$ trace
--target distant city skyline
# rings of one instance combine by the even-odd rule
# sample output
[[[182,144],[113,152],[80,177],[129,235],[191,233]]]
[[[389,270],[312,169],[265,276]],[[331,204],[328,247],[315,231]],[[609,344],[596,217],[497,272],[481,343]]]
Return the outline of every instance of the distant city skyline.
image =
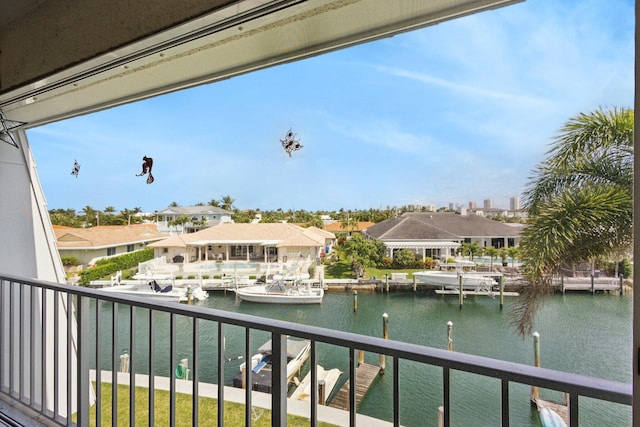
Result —
[[[160,210],[175,202],[186,207],[230,195],[239,209],[330,211],[407,205],[466,206],[473,200],[481,207],[489,197],[498,208],[509,208],[509,198],[523,193],[534,168],[543,160],[552,140],[569,118],[601,108],[633,107],[634,81],[634,2],[630,0],[535,0],[467,16],[389,38],[291,63],[26,130],[49,209],[140,208],[145,211]],[[140,174],[143,156],[152,157],[154,182],[148,185]],[[288,155],[281,142],[290,130],[302,146]],[[80,166],[77,177],[71,174],[76,160]]]

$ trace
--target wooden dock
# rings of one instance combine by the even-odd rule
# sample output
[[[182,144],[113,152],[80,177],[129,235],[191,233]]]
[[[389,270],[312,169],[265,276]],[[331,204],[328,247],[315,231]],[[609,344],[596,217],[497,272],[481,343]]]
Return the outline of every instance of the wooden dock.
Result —
[[[598,292],[602,292],[606,291],[611,292],[619,292],[621,288],[619,284],[615,283],[594,283],[593,287],[590,283],[565,283],[560,289],[563,293],[569,291],[577,291]]]
[[[356,409],[366,393],[379,373],[381,369],[379,366],[366,363],[361,363],[356,369]],[[331,401],[328,406],[339,409],[345,410],[349,410],[349,402],[350,380],[347,380],[339,390]]]
[[[467,291],[463,290],[463,297],[470,296],[482,296],[499,297],[501,292],[497,291],[479,291],[471,290]],[[459,290],[451,289],[450,290],[446,289],[439,289],[434,292],[440,295],[459,295]],[[519,296],[519,292],[507,292],[505,291],[501,293],[504,296]]]

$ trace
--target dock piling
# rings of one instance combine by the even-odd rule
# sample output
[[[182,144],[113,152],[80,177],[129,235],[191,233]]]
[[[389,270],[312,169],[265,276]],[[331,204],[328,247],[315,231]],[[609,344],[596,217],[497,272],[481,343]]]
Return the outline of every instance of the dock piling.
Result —
[[[120,372],[123,373],[128,373],[129,371],[129,363],[130,357],[127,350],[125,349],[120,357]]]
[[[325,380],[322,379],[318,381],[318,404],[323,406],[326,405],[326,391]]]
[[[534,345],[534,366],[539,367],[541,366],[540,353],[540,335],[537,331],[533,333]],[[535,386],[532,386],[531,391],[531,400],[535,402],[539,397],[539,388]]]
[[[500,276],[499,280],[499,284],[500,302],[500,310],[504,309],[503,308],[504,302],[504,276]]]
[[[463,292],[463,275],[461,274],[460,273],[458,277],[459,279],[459,308],[462,309],[463,307],[463,301],[464,297]]]
[[[353,293],[354,298],[353,303],[353,311],[356,312],[357,312],[357,290],[354,290]]]
[[[453,325],[452,321],[448,321],[447,324],[448,347],[448,350],[451,351],[453,350],[453,342],[452,331]]]
[[[383,321],[383,337],[384,339],[388,339],[388,315],[389,314],[385,313],[382,315]],[[384,374],[386,362],[386,358],[384,354],[380,354],[379,357],[380,374]]]
[[[595,295],[595,283],[594,274],[592,273],[590,277],[591,279],[591,289],[592,295]]]

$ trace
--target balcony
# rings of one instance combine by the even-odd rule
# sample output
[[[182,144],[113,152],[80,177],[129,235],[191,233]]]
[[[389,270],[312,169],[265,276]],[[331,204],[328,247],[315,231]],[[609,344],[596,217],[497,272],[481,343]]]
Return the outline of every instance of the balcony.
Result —
[[[47,425],[89,425],[93,419],[100,425],[109,423],[101,414],[127,412],[131,426],[135,423],[134,413],[143,411],[152,426],[161,412],[167,413],[172,426],[180,415],[176,405],[177,395],[183,391],[191,396],[191,423],[197,426],[200,420],[200,398],[212,394],[216,401],[217,425],[224,425],[225,415],[224,403],[240,393],[245,415],[245,425],[252,425],[252,412],[258,406],[271,406],[271,426],[287,425],[287,416],[298,404],[287,399],[286,349],[288,336],[311,340],[311,403],[301,412],[315,427],[320,421],[353,426],[370,424],[355,409],[357,387],[351,387],[348,394],[348,410],[339,418],[328,417],[326,407],[319,405],[317,366],[319,346],[328,344],[344,349],[349,356],[349,381],[357,385],[358,350],[384,355],[386,359],[386,375],[393,383],[393,426],[401,425],[400,401],[403,394],[412,393],[401,384],[399,372],[407,361],[436,368],[441,371],[441,418],[443,426],[451,425],[451,408],[465,402],[452,402],[450,390],[455,384],[455,370],[499,380],[500,418],[503,426],[509,425],[510,387],[521,384],[567,393],[570,425],[578,426],[580,399],[589,398],[626,405],[632,405],[632,385],[373,337],[187,305],[157,303],[142,298],[107,295],[95,290],[4,275],[0,275],[0,392],[4,400],[10,400],[25,413]],[[273,372],[270,404],[258,403],[265,396],[249,390],[231,389],[201,382],[202,366],[215,366],[216,378],[225,378],[225,356],[220,349],[225,348],[225,328],[240,328],[245,330],[244,360],[251,360],[252,331],[262,331],[270,335],[273,345]],[[177,365],[177,320],[190,325],[190,380],[179,380],[170,370]],[[128,408],[117,407],[117,385],[125,386],[130,392],[141,386],[151,403],[138,409],[138,399],[129,399]],[[204,328],[215,331],[214,351],[205,355],[201,348],[201,332]],[[154,397],[162,387],[168,390],[167,408],[159,408]],[[121,350],[128,348],[128,373],[121,373]],[[160,359],[168,361],[169,373],[164,377],[157,367]],[[138,358],[147,360],[145,372],[136,372]],[[157,352],[159,336],[166,340],[168,347]],[[424,414],[425,419],[433,419],[435,414]],[[158,327],[161,317],[166,327]],[[149,333],[140,335],[141,328]],[[251,383],[251,371],[246,380]]]

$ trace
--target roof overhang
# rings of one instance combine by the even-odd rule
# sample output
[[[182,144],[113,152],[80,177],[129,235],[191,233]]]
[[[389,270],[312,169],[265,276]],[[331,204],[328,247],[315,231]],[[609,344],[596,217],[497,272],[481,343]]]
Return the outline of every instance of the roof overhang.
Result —
[[[259,69],[285,63],[435,24],[462,16],[519,2],[523,0],[453,0],[402,2],[382,0],[245,0],[233,2],[228,6],[80,63],[69,64],[60,71],[52,70],[45,77],[5,91],[0,85],[0,108],[7,119],[27,123],[27,128],[201,84],[217,81]],[[10,58],[0,39],[0,49],[4,54],[2,74],[12,74],[12,67],[20,67],[20,58]],[[110,37],[104,32],[96,29],[95,37]],[[127,20],[145,20],[144,16],[132,17]],[[44,2],[52,8],[56,2]],[[40,50],[49,48],[45,43]],[[47,16],[52,21],[57,16]]]
[[[187,246],[196,246],[219,245],[251,245],[255,244],[263,246],[274,245],[280,241],[271,240],[267,241],[261,240],[210,240],[204,239],[202,240],[193,241],[187,243]]]
[[[450,241],[430,241],[426,240],[424,241],[398,241],[394,242],[384,241],[383,242],[388,248],[393,249],[434,249],[457,248],[461,246],[461,243]]]

